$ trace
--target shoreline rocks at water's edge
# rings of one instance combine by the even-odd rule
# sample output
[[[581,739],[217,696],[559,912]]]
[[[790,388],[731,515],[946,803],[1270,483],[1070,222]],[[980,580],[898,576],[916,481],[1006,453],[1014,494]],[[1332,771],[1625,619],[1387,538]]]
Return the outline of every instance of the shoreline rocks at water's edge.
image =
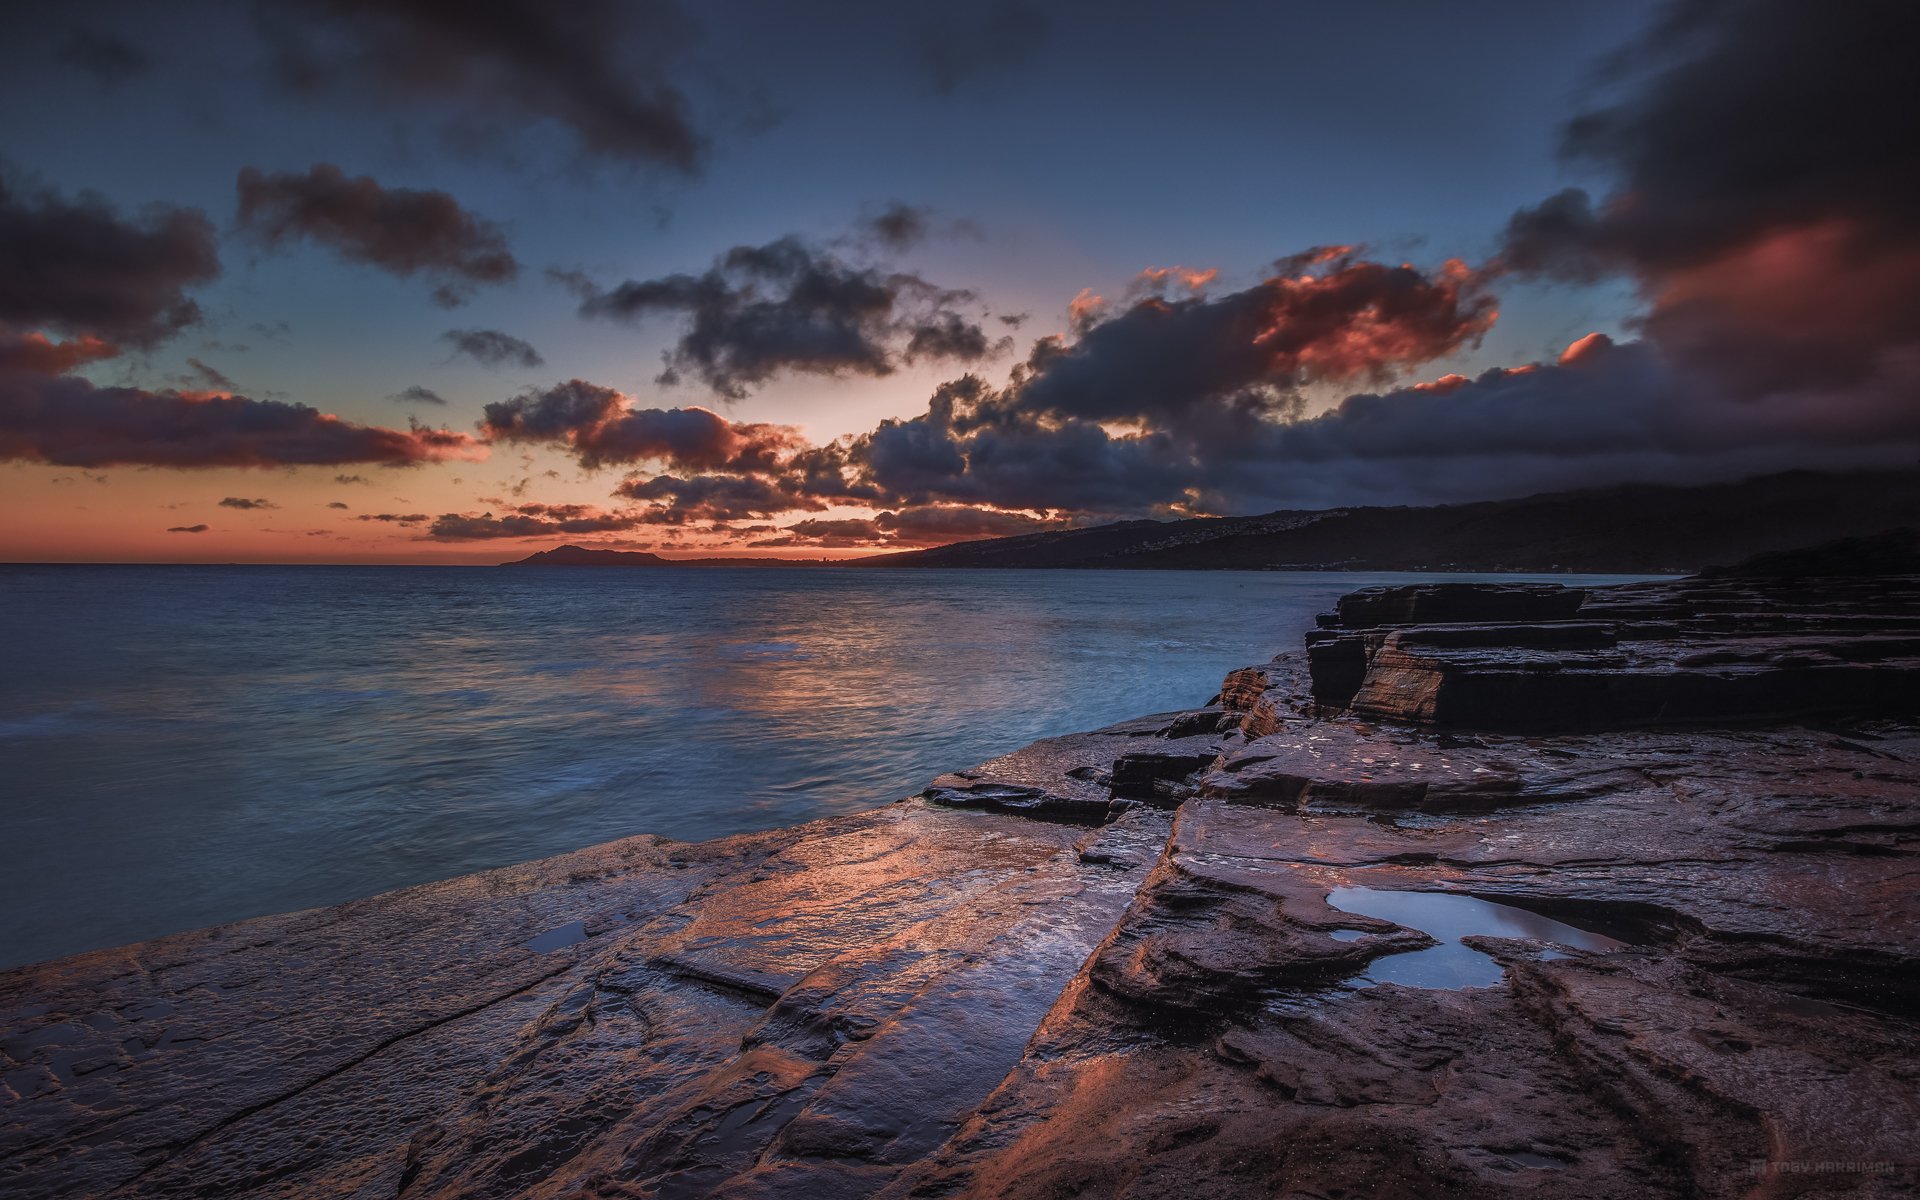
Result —
[[[690,845],[636,837],[538,863],[0,973],[0,1189],[10,1196],[125,1195],[1407,1196],[1897,1195],[1920,1182],[1920,913],[1913,897],[1920,832],[1920,578],[1797,574],[1774,563],[1766,573],[1591,591],[1429,585],[1349,596],[1300,655],[1232,673],[1211,705],[1052,740],[935,781],[922,799],[801,827]],[[1463,944],[1499,963],[1500,983],[1466,990],[1366,984],[1371,966],[1454,937],[1340,909],[1329,898],[1354,888],[1478,897],[1616,938],[1627,948],[1598,954],[1521,937],[1468,936]]]

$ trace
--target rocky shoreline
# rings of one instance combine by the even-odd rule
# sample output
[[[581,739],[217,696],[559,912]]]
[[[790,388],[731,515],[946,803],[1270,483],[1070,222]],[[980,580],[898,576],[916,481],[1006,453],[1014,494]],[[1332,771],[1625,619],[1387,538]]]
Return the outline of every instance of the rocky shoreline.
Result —
[[[0,1191],[9,1196],[1261,1196],[1907,1196],[1920,1181],[1920,572],[1856,574],[1831,553],[1719,576],[1582,591],[1526,585],[1427,585],[1349,595],[1298,652],[1230,675],[1212,704],[1043,742],[933,782],[921,796],[853,816],[693,845],[640,836],[521,866],[0,973]]]

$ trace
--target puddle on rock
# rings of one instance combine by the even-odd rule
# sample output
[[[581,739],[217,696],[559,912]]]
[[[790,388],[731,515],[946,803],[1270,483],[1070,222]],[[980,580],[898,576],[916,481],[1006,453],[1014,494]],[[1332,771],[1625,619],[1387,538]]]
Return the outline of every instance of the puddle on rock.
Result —
[[[1387,982],[1423,988],[1450,989],[1494,986],[1503,978],[1503,969],[1495,959],[1460,942],[1466,936],[1520,937],[1584,951],[1607,952],[1625,948],[1626,943],[1572,926],[1521,908],[1452,893],[1341,887],[1330,892],[1327,903],[1338,910],[1386,920],[1432,935],[1441,944],[1426,949],[1395,954],[1376,959],[1355,982],[1362,986]]]
[[[1539,1170],[1563,1168],[1568,1165],[1566,1161],[1554,1156],[1529,1152],[1507,1152],[1502,1156],[1525,1168]]]
[[[549,953],[575,945],[585,940],[587,936],[584,921],[575,921],[535,936],[524,943],[527,949],[541,953]]]

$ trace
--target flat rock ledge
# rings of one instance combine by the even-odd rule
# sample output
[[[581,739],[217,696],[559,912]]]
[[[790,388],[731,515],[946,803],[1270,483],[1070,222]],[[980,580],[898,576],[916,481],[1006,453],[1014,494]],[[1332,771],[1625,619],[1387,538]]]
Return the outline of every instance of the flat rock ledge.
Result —
[[[1920,661],[1920,577],[1775,570],[1771,574],[1590,590],[1434,585],[1349,595],[1297,655],[1233,673],[1210,705],[1047,741],[935,781],[922,796],[848,817],[697,845],[641,837],[321,910],[254,920],[0,973],[0,1195],[262,1197],[1693,1197],[1908,1196],[1920,1188]]]

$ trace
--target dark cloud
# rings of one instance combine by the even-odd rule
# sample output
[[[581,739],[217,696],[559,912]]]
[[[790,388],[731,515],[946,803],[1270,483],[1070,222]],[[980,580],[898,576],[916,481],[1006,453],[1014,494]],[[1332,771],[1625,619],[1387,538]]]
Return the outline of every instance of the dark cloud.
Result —
[[[333,509],[346,510],[351,507],[343,502],[334,501],[327,504],[328,508]]]
[[[1098,422],[1083,419],[1006,421],[961,431],[934,413],[876,432],[871,441],[856,443],[852,455],[891,502],[915,504],[943,501],[996,505],[1012,509],[1054,509],[1111,516],[1148,515],[1182,511],[1191,503],[1196,482],[1206,476],[1192,447],[1172,432],[1150,429],[1135,433],[1111,432]],[[901,455],[901,441],[919,442],[916,455]],[[1249,426],[1264,421],[1256,412],[1242,414]],[[917,470],[922,464],[935,464],[931,471]]]
[[[806,444],[796,431],[781,425],[733,422],[705,408],[635,409],[626,396],[615,390],[577,379],[484,406],[480,429],[492,441],[544,443],[567,446],[584,468],[655,461],[675,467],[755,473],[777,472]]]
[[[150,69],[152,64],[149,56],[121,38],[109,33],[77,28],[59,43],[54,52],[55,61],[86,72],[102,85],[115,86]]]
[[[941,385],[932,396],[927,415],[906,420],[888,419],[855,443],[855,455],[867,474],[886,495],[912,495],[964,478],[969,463],[952,426],[956,408],[977,406],[992,391],[981,378],[971,375]]]
[[[479,428],[494,442],[572,442],[613,419],[628,407],[628,398],[616,390],[576,378],[547,388],[539,388],[485,406]]]
[[[1144,298],[1118,314],[1091,322],[1072,345],[1043,340],[1029,360],[1026,380],[984,407],[989,416],[1038,412],[1097,420],[1149,419],[1181,415],[1204,403],[1260,409],[1284,404],[1304,384],[1375,381],[1476,344],[1496,319],[1495,303],[1473,271],[1454,259],[1433,272],[1360,260],[1347,247],[1321,248],[1281,261],[1274,276],[1251,288],[1220,297]]]
[[[29,190],[0,176],[0,314],[0,331],[50,331],[145,347],[159,343],[200,318],[200,311],[185,290],[217,277],[220,267],[212,223],[199,211],[152,205],[133,218],[124,217],[99,198],[88,194],[70,201],[48,191]]]
[[[1598,207],[1574,190],[1516,216],[1507,250],[1514,267],[1579,272],[1648,266],[1679,268],[1710,262],[1771,232],[1842,218],[1872,227],[1911,229],[1919,220],[1920,169],[1909,149],[1920,136],[1920,93],[1903,37],[1906,6],[1881,0],[1821,8],[1790,0],[1689,0],[1673,4],[1629,56],[1625,95],[1572,119],[1565,130],[1564,153],[1618,173],[1620,188]]]
[[[441,340],[451,343],[456,354],[464,354],[486,366],[497,366],[510,363],[526,369],[532,369],[544,365],[545,360],[531,344],[498,330],[465,329],[446,331]],[[436,397],[434,402],[445,403]]]
[[[923,207],[910,206],[898,201],[891,201],[877,214],[862,219],[857,225],[858,232],[883,248],[897,252],[911,249],[925,241],[931,232],[933,217],[931,210]]]
[[[406,465],[451,458],[470,458],[485,451],[468,435],[416,426],[403,430],[356,424],[300,404],[215,393],[152,391],[130,387],[100,387],[79,377],[0,371],[0,459],[77,466],[138,465],[185,468],[363,463]]]
[[[836,503],[872,506],[887,502],[888,498],[882,490],[869,481],[860,479],[847,438],[802,450],[785,461],[777,474],[784,484],[803,496]]]
[[[360,484],[367,484],[369,481],[362,476],[355,474],[340,474],[335,476],[335,482],[343,485]]]
[[[618,390],[575,379],[544,389],[532,390],[508,400],[485,405],[480,429],[492,440],[528,442],[570,442],[584,430],[595,429],[626,408],[627,398]]]
[[[93,337],[78,337],[56,342],[39,333],[11,334],[0,331],[0,372],[13,371],[43,374],[64,374],[86,364],[116,357],[120,352],[117,346]]]
[[[429,520],[428,514],[401,514],[381,513],[379,514],[364,514],[354,517],[357,521],[413,525],[425,523]]]
[[[825,511],[828,505],[802,491],[793,481],[720,474],[631,476],[617,486],[615,494],[629,499],[650,502],[643,519],[650,524],[684,525],[702,521],[728,521],[749,517],[770,517],[793,511]]]
[[[544,273],[549,282],[556,284],[573,296],[576,300],[584,302],[600,294],[600,289],[588,274],[580,269],[549,266]]]
[[[226,497],[219,501],[219,506],[242,510],[274,509],[280,507],[267,499],[252,499],[241,497]]]
[[[499,228],[463,208],[452,196],[442,191],[383,187],[369,176],[349,178],[336,166],[322,162],[303,175],[295,173],[266,174],[249,166],[237,178],[239,227],[269,249],[305,238],[330,247],[347,260],[372,265],[402,277],[421,275],[438,282],[433,297],[442,304],[459,305],[477,286],[503,283],[515,277],[519,268]]]
[[[1036,6],[1014,0],[1000,0],[996,3],[970,6],[946,6],[933,10],[914,35],[918,59],[933,89],[943,94],[953,94],[971,81],[1017,68],[1028,61],[1053,38],[1053,24],[1047,14]]]
[[[1882,0],[1823,7],[1792,0],[1689,0],[1675,5],[1624,61],[1630,68],[1612,100],[1578,116],[1567,126],[1564,148],[1569,157],[1613,174],[1617,184],[1602,200],[1570,189],[1514,216],[1506,231],[1499,264],[1512,271],[1585,281],[1620,272],[1636,280],[1650,303],[1643,327],[1678,369],[1750,398],[1812,390],[1897,387],[1897,360],[1920,349],[1920,155],[1920,73],[1912,69],[1907,7]]]
[[[168,527],[166,531],[172,533],[178,533],[197,534],[206,532],[210,529],[209,525],[203,523],[187,526],[180,526]]]
[[[1011,349],[1011,339],[991,341],[979,324],[950,311],[935,314],[913,328],[901,357],[908,363],[924,360],[963,362],[979,361]]]
[[[229,392],[235,390],[235,385],[231,378],[196,357],[188,357],[187,362],[193,373],[193,378],[206,387]]]
[[[396,402],[445,406],[447,401],[435,391],[421,385],[411,385],[387,398]]]
[[[561,5],[529,0],[490,0],[457,4],[434,0],[302,0],[262,9],[264,28],[276,47],[281,78],[299,90],[323,88],[443,104],[474,138],[476,116],[530,127],[551,122],[570,131],[584,152],[609,159],[660,164],[686,172],[695,169],[704,148],[680,91],[669,82],[666,62],[687,41],[692,28],[677,8],[664,0],[573,0]]]
[[[468,514],[444,514],[436,518],[427,532],[427,537],[444,541],[539,537],[552,535],[609,532],[631,529],[645,522],[640,514],[631,512],[611,512],[577,504],[527,504],[515,507],[497,517],[491,511],[476,516]]]
[[[680,338],[666,356],[668,383],[689,372],[721,396],[738,399],[782,372],[835,376],[890,374],[917,337],[922,357],[967,361],[987,355],[995,346],[959,308],[976,302],[970,292],[940,288],[916,275],[853,265],[794,236],[759,246],[736,246],[701,275],[676,274],[587,293],[580,308],[585,315],[635,322],[658,316],[679,317],[684,323]]]

